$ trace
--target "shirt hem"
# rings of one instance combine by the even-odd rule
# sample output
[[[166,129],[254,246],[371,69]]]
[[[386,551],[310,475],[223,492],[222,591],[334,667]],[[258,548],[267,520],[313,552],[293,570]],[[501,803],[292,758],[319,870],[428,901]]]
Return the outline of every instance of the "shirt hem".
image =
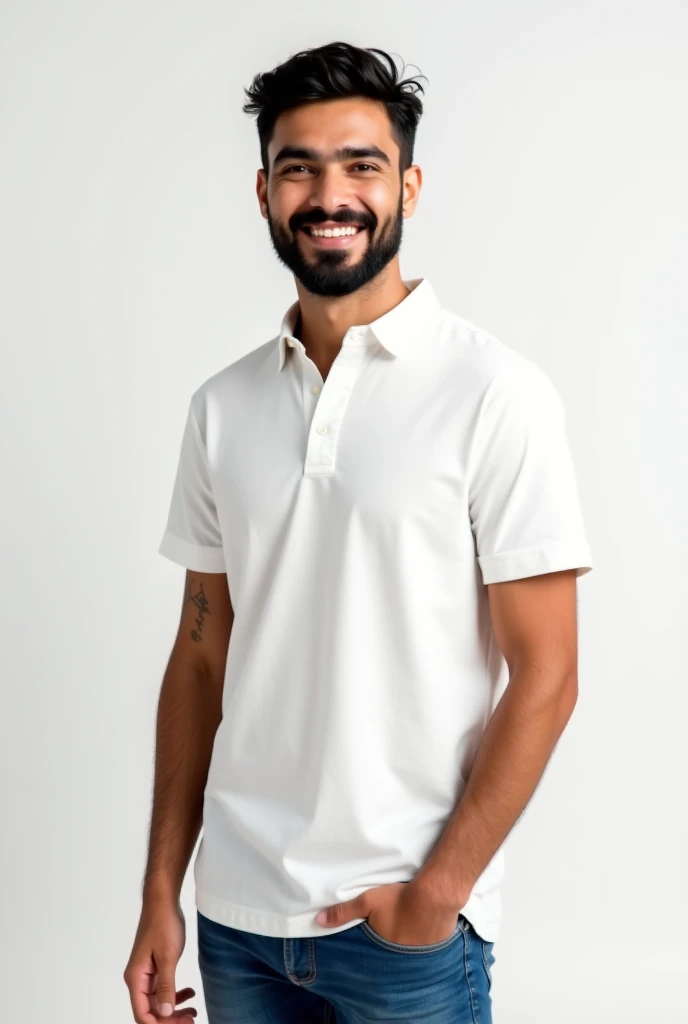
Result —
[[[223,548],[209,547],[193,544],[173,534],[169,530],[164,533],[157,552],[174,562],[194,571],[217,573],[225,572],[226,568]]]
[[[196,887],[195,894],[195,906],[202,915],[221,925],[263,936],[281,938],[316,937],[337,933],[362,923],[366,919],[361,917],[353,919],[338,927],[318,925],[314,917],[322,908],[288,917],[266,911],[259,911],[222,899]],[[487,921],[476,897],[471,897],[460,912],[470,923],[484,941],[495,942],[499,933],[498,923]]]
[[[569,569],[575,569],[577,578],[593,570],[593,563],[590,549],[587,544],[578,545],[554,544],[543,547],[518,550],[491,555],[480,555],[478,559],[484,584],[500,582]]]

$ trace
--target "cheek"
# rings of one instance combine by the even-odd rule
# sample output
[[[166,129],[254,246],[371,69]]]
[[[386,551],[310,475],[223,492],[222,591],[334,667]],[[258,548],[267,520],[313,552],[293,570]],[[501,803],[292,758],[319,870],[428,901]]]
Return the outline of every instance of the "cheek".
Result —
[[[294,183],[284,182],[278,182],[268,192],[268,202],[272,216],[287,224],[289,219],[299,208],[303,206],[306,198],[302,192],[294,187]]]
[[[380,180],[369,183],[366,189],[360,193],[360,197],[361,201],[370,207],[378,216],[388,210],[392,202],[392,196],[389,187],[385,182]]]
[[[369,188],[364,192],[360,192],[360,200],[376,218],[376,225],[375,234],[379,233],[396,215],[397,201],[396,193],[393,195],[388,185],[381,182],[371,182]]]

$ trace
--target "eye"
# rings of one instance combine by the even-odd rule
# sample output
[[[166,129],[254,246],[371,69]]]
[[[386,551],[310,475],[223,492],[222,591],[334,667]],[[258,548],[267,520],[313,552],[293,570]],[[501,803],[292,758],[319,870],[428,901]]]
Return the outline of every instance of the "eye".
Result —
[[[305,170],[309,170],[303,165],[290,165],[283,170],[282,174],[287,174],[292,171]],[[355,168],[365,168],[369,170],[375,171],[378,169],[373,165],[364,162],[354,165]]]

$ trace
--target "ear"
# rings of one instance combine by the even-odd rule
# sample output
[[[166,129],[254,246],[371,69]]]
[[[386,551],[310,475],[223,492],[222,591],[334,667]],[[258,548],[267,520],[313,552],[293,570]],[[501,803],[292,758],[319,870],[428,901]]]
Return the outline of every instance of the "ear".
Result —
[[[256,192],[258,199],[260,208],[261,216],[267,220],[268,211],[267,210],[267,175],[263,168],[259,168],[257,172],[256,187]]]
[[[403,172],[402,185],[402,213],[404,217],[411,217],[415,211],[422,185],[422,172],[420,166],[414,164]]]

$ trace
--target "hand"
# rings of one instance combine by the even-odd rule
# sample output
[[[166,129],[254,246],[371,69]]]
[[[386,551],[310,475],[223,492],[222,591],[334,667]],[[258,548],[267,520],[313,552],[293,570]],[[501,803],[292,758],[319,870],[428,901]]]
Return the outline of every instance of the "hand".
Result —
[[[177,1024],[193,1024],[197,1011],[193,1006],[175,1011],[175,1005],[195,996],[193,988],[175,989],[175,968],[185,946],[185,921],[180,907],[171,900],[158,900],[144,904],[132,951],[124,973],[124,980],[128,988],[136,1024],[157,1024],[161,1021],[173,1021]]]
[[[446,901],[438,902],[429,889],[412,881],[392,883],[368,889],[352,900],[332,906],[316,915],[317,923],[329,926],[337,926],[358,918],[367,918],[374,933],[390,941],[404,945],[430,945],[450,937],[454,932],[461,907]]]

